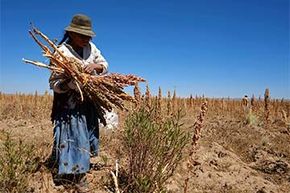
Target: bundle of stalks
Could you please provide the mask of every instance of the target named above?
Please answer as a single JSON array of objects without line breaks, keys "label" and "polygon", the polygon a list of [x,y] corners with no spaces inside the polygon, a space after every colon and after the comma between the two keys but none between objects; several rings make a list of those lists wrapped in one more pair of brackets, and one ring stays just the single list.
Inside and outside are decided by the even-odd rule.
[{"label": "bundle of stalks", "polygon": [[[62,73],[66,78],[74,80],[77,86],[80,95],[80,99],[83,101],[85,97],[89,98],[94,104],[101,122],[106,126],[106,122],[104,116],[106,111],[104,110],[111,111],[113,107],[121,108],[121,110],[125,109],[124,105],[124,101],[128,101],[135,102],[135,98],[131,96],[123,91],[124,87],[136,85],[138,82],[142,82],[146,81],[142,78],[132,75],[123,75],[115,73],[108,74],[97,76],[88,74],[84,72],[83,65],[76,59],[65,56],[58,48],[56,44],[40,31],[33,26],[29,32],[32,37],[38,45],[42,48],[43,52],[43,56],[47,57],[50,61],[52,65],[47,65],[37,61],[23,59],[24,63],[29,63],[37,66],[47,68],[56,73]],[[48,44],[46,45],[40,41],[40,39]]]}]

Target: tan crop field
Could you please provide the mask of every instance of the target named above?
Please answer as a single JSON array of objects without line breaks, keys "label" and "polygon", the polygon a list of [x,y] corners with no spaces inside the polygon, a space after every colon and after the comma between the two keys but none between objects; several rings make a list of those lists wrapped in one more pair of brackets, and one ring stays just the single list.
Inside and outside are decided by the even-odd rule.
[{"label": "tan crop field", "polygon": [[[126,104],[128,111],[118,111],[119,119],[119,127],[114,129],[100,128],[100,155],[94,162],[88,176],[90,192],[134,192],[215,193],[229,192],[236,193],[277,193],[290,192],[290,101],[283,99],[271,99],[267,90],[262,98],[251,98],[246,102],[241,99],[196,97],[180,98],[174,93],[164,93],[160,91],[159,95],[155,96],[135,94],[139,102],[138,104]],[[0,93],[0,192],[74,192],[74,188],[61,185],[57,186],[53,183],[51,171],[46,165],[46,161],[50,154],[53,142],[53,126],[50,120],[50,115],[52,103],[52,96],[47,93],[42,95],[15,94],[11,95]],[[118,168],[116,172],[116,159]]]}]

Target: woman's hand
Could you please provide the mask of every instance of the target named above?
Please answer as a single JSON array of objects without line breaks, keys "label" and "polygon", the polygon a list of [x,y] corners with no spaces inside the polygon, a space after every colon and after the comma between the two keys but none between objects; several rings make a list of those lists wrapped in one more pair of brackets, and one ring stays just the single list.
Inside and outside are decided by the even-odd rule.
[{"label": "woman's hand", "polygon": [[99,64],[92,63],[87,65],[84,67],[85,72],[91,74],[92,74],[94,70],[98,73],[96,74],[98,74],[102,73],[104,69],[103,65]]}]

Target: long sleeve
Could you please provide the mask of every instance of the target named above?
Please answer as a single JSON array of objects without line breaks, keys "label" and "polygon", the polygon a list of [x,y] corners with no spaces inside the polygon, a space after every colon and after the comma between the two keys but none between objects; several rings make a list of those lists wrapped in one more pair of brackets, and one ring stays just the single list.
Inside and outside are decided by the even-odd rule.
[{"label": "long sleeve", "polygon": [[101,53],[101,51],[97,48],[96,47],[93,43],[92,45],[91,43],[92,49],[94,56],[93,62],[97,64],[99,64],[103,66],[103,72],[100,74],[104,74],[107,73],[108,69],[108,63]]},{"label": "long sleeve", "polygon": [[58,93],[63,93],[67,92],[70,88],[68,86],[68,80],[66,79],[65,78],[63,74],[61,73],[52,72],[52,73],[49,79],[50,88],[55,92]]}]

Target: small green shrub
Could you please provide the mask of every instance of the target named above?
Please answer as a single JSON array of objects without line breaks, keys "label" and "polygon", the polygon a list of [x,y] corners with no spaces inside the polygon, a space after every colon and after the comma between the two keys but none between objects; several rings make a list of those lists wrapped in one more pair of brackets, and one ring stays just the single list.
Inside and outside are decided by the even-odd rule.
[{"label": "small green shrub", "polygon": [[0,192],[7,192],[11,193],[15,192],[19,193],[20,192],[27,192],[28,186],[28,176],[31,172],[35,170],[38,162],[34,155],[35,146],[31,145],[24,144],[21,140],[16,141],[11,138],[11,134],[6,132],[1,132],[4,136],[4,140],[0,142]]},{"label": "small green shrub", "polygon": [[251,125],[257,125],[258,120],[256,115],[251,111],[253,110],[249,110],[246,114],[246,124]]},{"label": "small green shrub", "polygon": [[156,191],[161,192],[164,188],[164,184],[169,177],[171,177],[182,158],[182,153],[185,146],[189,140],[189,133],[182,131],[180,122],[181,116],[180,111],[170,117],[160,119],[160,115],[156,115],[156,110],[152,108],[148,110],[141,107],[140,109],[131,113],[127,118],[125,124],[125,135],[124,140],[125,146],[125,150],[128,155],[129,162],[128,171],[128,181],[126,187],[125,192],[134,192],[150,193]]}]

